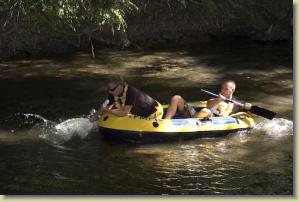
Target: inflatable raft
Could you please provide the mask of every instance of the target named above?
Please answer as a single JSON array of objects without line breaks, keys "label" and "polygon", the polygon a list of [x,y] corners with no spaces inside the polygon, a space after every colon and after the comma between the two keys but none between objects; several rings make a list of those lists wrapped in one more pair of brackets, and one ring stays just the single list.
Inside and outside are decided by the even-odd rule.
[{"label": "inflatable raft", "polygon": [[[119,117],[109,114],[103,114],[98,123],[99,131],[105,139],[116,140],[138,143],[150,143],[170,141],[177,141],[195,138],[205,138],[222,136],[239,131],[253,128],[255,123],[252,115],[245,112],[239,112],[227,117],[212,117],[211,119],[207,120],[197,118],[179,119],[181,118],[167,119],[151,119],[133,115],[129,115],[124,117]],[[201,102],[188,103],[197,111],[206,106],[206,101],[199,101]],[[167,105],[163,105],[164,109],[167,109]]]}]

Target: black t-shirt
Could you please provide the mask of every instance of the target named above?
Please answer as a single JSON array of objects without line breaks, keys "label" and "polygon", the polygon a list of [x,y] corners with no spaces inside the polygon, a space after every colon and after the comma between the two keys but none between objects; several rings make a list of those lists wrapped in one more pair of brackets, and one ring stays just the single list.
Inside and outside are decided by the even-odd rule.
[{"label": "black t-shirt", "polygon": [[[125,105],[133,106],[130,112],[132,114],[144,117],[147,117],[156,111],[157,102],[151,97],[142,91],[136,88],[129,86],[126,94],[126,98]],[[109,105],[112,105],[115,101],[113,95],[109,94],[108,97],[109,101]]]}]

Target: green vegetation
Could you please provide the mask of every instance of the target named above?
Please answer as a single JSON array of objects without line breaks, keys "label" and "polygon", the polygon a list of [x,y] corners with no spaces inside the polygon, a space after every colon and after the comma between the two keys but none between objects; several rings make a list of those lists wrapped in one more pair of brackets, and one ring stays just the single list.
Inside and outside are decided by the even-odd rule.
[{"label": "green vegetation", "polygon": [[15,55],[20,48],[28,50],[35,49],[39,47],[45,47],[45,44],[38,44],[45,42],[40,38],[43,37],[53,40],[49,43],[66,42],[74,43],[78,38],[78,46],[80,46],[80,40],[85,36],[90,44],[93,55],[93,44],[91,38],[94,32],[105,29],[110,28],[112,35],[115,31],[126,32],[126,22],[124,18],[126,13],[139,10],[132,1],[128,0],[0,0],[1,26],[1,47],[6,44],[9,55]]},{"label": "green vegetation", "polygon": [[224,36],[228,35],[241,36],[263,41],[292,40],[292,20],[293,12],[292,1],[279,0],[154,0],[0,0],[0,58],[10,56],[26,54],[34,55],[41,54],[55,54],[78,50],[90,50],[95,58],[94,47],[105,46],[127,47],[131,44],[132,46],[145,47],[163,43],[181,45],[193,44],[212,36]]}]

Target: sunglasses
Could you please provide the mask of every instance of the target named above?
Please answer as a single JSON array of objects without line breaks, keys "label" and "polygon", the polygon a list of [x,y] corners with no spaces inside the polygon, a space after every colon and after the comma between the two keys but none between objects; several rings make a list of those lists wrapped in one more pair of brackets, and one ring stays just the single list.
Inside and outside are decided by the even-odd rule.
[{"label": "sunglasses", "polygon": [[119,85],[117,85],[113,88],[107,90],[109,91],[112,92],[114,92]]}]

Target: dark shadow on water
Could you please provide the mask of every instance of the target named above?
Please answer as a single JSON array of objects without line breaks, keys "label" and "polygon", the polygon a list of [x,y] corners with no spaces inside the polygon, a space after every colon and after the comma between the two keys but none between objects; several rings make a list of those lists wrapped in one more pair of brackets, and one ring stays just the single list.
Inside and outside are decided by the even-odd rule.
[{"label": "dark shadow on water", "polygon": [[226,67],[229,71],[233,70],[242,69],[253,69],[270,70],[275,69],[280,66],[283,66],[289,68],[293,68],[293,47],[291,41],[286,41],[271,43],[261,43],[241,38],[226,38],[228,39],[217,40],[199,47],[194,47],[193,51],[191,51],[192,55],[205,56],[209,57],[200,60],[199,63],[204,63],[210,66],[221,66]]},{"label": "dark shadow on water", "polygon": [[17,113],[31,113],[40,115],[49,119],[55,120],[59,118],[74,116],[80,114],[88,114],[88,110],[98,105],[102,98],[106,96],[102,94],[107,90],[104,84],[108,79],[104,76],[97,76],[97,78],[83,78],[68,80],[64,80],[60,78],[45,78],[41,77],[35,78],[5,79],[0,80],[0,89],[2,94],[1,103],[2,109],[0,115],[3,119]]}]

